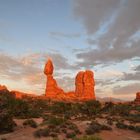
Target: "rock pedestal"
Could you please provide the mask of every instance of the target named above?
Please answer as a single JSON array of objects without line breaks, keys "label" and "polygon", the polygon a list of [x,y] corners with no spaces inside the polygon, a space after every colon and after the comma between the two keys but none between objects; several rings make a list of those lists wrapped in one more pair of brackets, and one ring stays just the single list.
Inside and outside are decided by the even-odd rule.
[{"label": "rock pedestal", "polygon": [[57,82],[56,81],[53,77],[53,71],[54,67],[53,69],[53,64],[51,60],[49,59],[46,64],[44,69],[44,73],[47,77],[47,81],[46,86],[45,96],[51,98],[55,98],[56,95],[64,92],[63,91],[63,90],[57,86]]}]

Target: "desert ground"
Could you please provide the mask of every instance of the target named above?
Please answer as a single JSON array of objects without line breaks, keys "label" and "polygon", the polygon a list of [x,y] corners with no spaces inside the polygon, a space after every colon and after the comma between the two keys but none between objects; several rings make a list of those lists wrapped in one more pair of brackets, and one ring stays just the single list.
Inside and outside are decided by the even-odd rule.
[{"label": "desert ground", "polygon": [[33,140],[37,139],[44,140],[68,140],[66,139],[75,140],[140,140],[140,105],[133,102],[116,103],[114,102],[103,102],[95,100],[91,100],[82,102],[54,101],[43,98],[25,97],[21,99],[16,98],[7,90],[0,92],[0,140],[28,140],[26,139]]}]

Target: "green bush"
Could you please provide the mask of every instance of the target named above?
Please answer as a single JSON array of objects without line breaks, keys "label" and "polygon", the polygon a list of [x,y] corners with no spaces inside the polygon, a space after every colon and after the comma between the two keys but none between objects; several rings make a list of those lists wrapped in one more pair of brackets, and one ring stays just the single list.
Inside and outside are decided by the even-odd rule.
[{"label": "green bush", "polygon": [[73,132],[70,132],[66,134],[66,137],[69,138],[73,138],[77,135]]},{"label": "green bush", "polygon": [[107,124],[112,125],[113,125],[113,120],[111,119],[107,119]]},{"label": "green bush", "polygon": [[134,131],[136,132],[140,132],[140,126],[135,126]]},{"label": "green bush", "polygon": [[90,123],[90,124],[85,131],[87,133],[85,134],[91,135],[95,133],[100,131],[101,129],[101,125],[100,124],[96,122],[94,122]]},{"label": "green bush", "polygon": [[90,117],[91,116],[98,114],[101,110],[101,105],[99,101],[91,100],[89,101],[85,101],[87,102],[83,103],[80,109],[81,113],[84,114],[85,114]]},{"label": "green bush", "polygon": [[46,121],[45,119],[44,123],[48,124],[57,125],[55,126],[60,125],[61,125],[65,123],[65,120],[64,119],[60,117],[50,116]]},{"label": "green bush", "polygon": [[138,123],[140,123],[140,114],[130,114],[124,118],[131,122]]},{"label": "green bush", "polygon": [[0,115],[0,133],[5,133],[12,132],[13,131],[15,126],[16,126],[16,124],[13,120],[12,116],[7,112],[1,112]]},{"label": "green bush", "polygon": [[85,129],[86,134],[90,135],[100,132],[102,130],[112,130],[112,128],[108,126],[99,124],[98,122],[94,121],[90,123],[86,130]]},{"label": "green bush", "polygon": [[126,116],[128,116],[130,112],[131,108],[131,105],[125,104],[118,104],[114,105],[111,109],[110,107],[109,113],[112,115]]},{"label": "green bush", "polygon": [[23,122],[23,125],[27,126],[25,125],[27,125],[34,128],[37,128],[37,124],[34,120],[30,119],[26,120]]},{"label": "green bush", "polygon": [[123,129],[127,129],[128,127],[128,125],[127,125],[122,122],[117,122],[116,125],[117,128]]},{"label": "green bush", "polygon": [[45,137],[48,137],[50,133],[49,129],[47,128],[43,128],[45,129],[40,129],[34,132],[34,136],[37,137],[43,137],[41,136]]}]

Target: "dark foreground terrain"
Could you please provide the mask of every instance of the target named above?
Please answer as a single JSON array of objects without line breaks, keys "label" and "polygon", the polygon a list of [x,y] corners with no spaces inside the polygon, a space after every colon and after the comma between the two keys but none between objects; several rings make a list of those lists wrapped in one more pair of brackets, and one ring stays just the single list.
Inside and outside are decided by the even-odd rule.
[{"label": "dark foreground terrain", "polygon": [[37,139],[46,140],[65,140],[69,139],[76,140],[140,140],[140,106],[133,103],[117,103],[117,104],[110,102],[102,103],[98,101],[90,101],[78,103],[61,102],[51,101],[44,99],[40,99],[28,97],[21,99],[16,99],[12,96],[8,90],[2,90],[0,93],[0,140],[32,140]]}]

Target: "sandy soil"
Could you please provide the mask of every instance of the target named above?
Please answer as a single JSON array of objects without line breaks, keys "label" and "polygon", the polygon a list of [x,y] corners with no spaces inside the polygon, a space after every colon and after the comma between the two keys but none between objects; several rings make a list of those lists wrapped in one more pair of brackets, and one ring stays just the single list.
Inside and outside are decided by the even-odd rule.
[{"label": "sandy soil", "polygon": [[[26,126],[25,128],[22,124],[24,120],[25,119],[15,119],[15,121],[17,125],[17,127],[14,132],[6,134],[0,135],[0,139],[1,140],[1,138],[6,138],[6,140],[38,140],[36,139],[45,140],[54,140],[51,138],[44,138],[46,137],[36,138],[34,137],[33,134],[35,130],[40,129],[38,128],[33,128]],[[96,135],[98,135],[104,140],[140,140],[140,134],[132,131],[119,129],[114,126],[113,125],[113,130],[111,131],[103,131],[100,133]],[[88,123],[90,123],[90,121],[73,121],[78,127],[83,134],[84,134],[84,131],[87,126]],[[36,124],[40,124],[42,122],[42,118],[37,118],[39,119],[33,119],[38,123]],[[62,140],[63,140],[64,136],[63,135],[59,135],[59,139]],[[104,120],[100,120],[100,122],[104,122]]]}]

